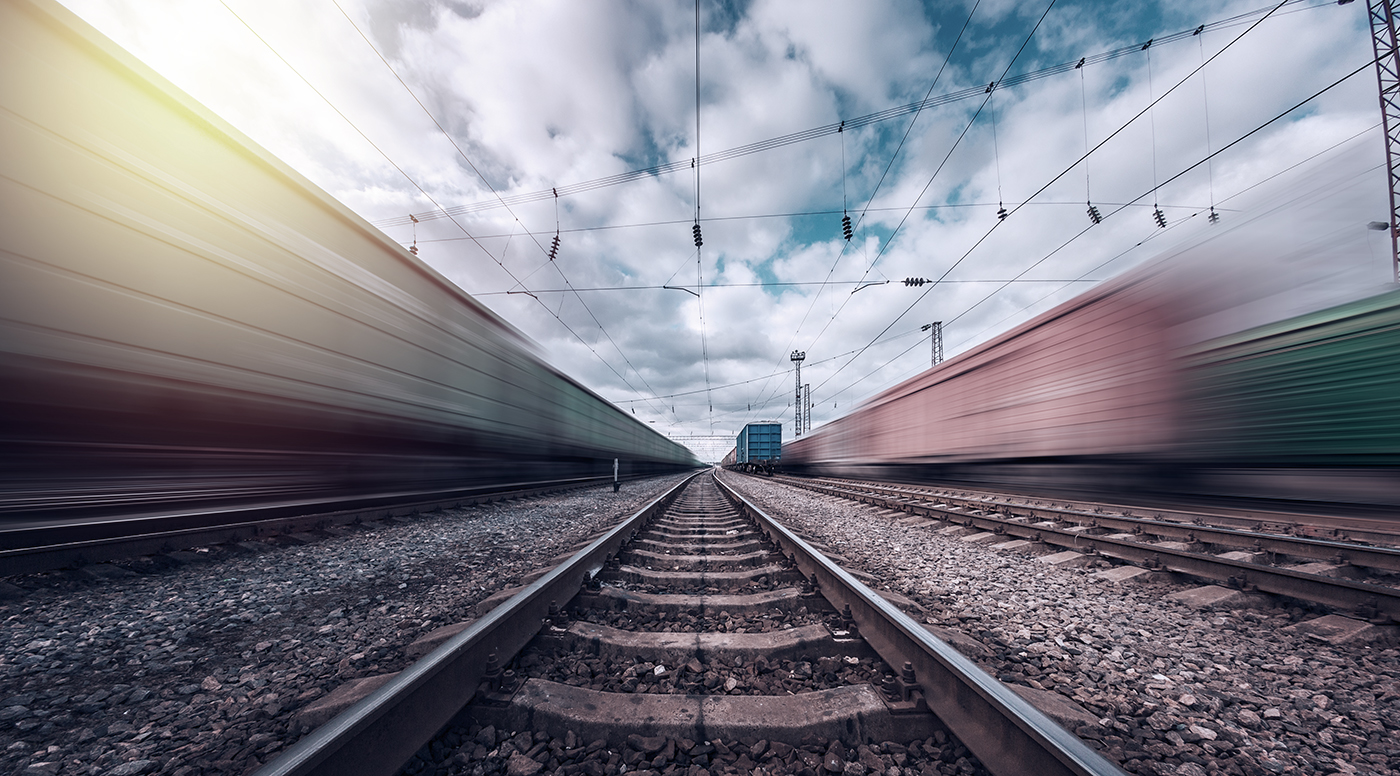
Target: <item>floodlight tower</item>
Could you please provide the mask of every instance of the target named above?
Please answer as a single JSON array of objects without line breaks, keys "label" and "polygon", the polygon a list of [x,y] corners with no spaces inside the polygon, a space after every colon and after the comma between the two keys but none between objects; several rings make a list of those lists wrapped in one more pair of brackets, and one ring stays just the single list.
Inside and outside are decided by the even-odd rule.
[{"label": "floodlight tower", "polygon": [[803,392],[800,372],[801,364],[805,357],[805,352],[794,350],[789,358],[795,365],[796,373],[794,410],[795,408],[795,436],[801,437],[803,428],[802,407]]}]

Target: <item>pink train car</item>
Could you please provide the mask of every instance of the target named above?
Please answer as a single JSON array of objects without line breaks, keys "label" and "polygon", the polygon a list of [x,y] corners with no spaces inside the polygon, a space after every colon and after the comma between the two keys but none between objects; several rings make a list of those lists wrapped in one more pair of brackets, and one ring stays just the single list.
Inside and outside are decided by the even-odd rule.
[{"label": "pink train car", "polygon": [[905,478],[1025,481],[1026,477],[1062,481],[1083,474],[1086,463],[1093,462],[1099,486],[1107,470],[1139,482],[1145,470],[1167,476],[1165,460],[1180,441],[1184,386],[1174,364],[1181,313],[1180,293],[1164,273],[1149,271],[1110,281],[999,336],[879,394],[855,411],[784,447],[784,468],[812,473]]}]

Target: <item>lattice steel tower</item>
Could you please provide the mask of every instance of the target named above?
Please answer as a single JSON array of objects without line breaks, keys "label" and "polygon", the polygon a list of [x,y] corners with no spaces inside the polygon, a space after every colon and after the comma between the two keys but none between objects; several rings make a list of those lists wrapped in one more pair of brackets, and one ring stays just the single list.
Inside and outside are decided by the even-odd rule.
[{"label": "lattice steel tower", "polygon": [[943,361],[943,348],[942,325],[941,321],[931,323],[921,326],[922,331],[931,331],[931,366],[935,366]]},{"label": "lattice steel tower", "polygon": [[1390,212],[1389,227],[1392,244],[1392,260],[1393,280],[1400,283],[1400,175],[1397,171],[1397,164],[1400,160],[1400,39],[1397,35],[1397,8],[1400,4],[1393,0],[1368,0],[1367,4],[1376,61],[1380,104],[1385,138]]}]

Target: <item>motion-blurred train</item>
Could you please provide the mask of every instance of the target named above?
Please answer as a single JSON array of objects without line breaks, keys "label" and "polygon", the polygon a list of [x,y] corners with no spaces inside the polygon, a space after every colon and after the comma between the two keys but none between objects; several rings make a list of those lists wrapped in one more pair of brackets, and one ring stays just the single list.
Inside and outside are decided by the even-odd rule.
[{"label": "motion-blurred train", "polygon": [[699,466],[695,456],[546,364],[524,336],[433,270],[69,12],[49,0],[0,1],[0,485],[0,516],[59,514],[89,505],[98,512],[180,502],[237,503],[354,493],[411,493],[477,485],[611,474],[617,458],[624,476]]},{"label": "motion-blurred train", "polygon": [[1210,291],[1186,288],[1160,265],[1126,274],[878,395],[853,412],[782,448],[783,470],[799,473],[1027,489],[1044,493],[1153,494],[1392,505],[1400,503],[1400,292],[1393,291],[1225,336],[1195,338]]}]

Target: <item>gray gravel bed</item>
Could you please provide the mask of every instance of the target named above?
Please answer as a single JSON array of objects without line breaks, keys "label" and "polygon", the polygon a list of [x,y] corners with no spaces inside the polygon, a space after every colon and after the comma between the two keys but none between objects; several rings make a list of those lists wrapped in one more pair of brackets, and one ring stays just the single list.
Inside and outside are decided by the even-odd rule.
[{"label": "gray gravel bed", "polygon": [[727,662],[693,659],[681,665],[667,665],[638,660],[616,660],[595,656],[569,655],[548,655],[531,651],[520,656],[519,665],[525,676],[606,692],[706,695],[778,695],[816,691],[856,684],[870,684],[878,688],[884,678],[894,673],[879,658],[823,657],[813,661],[736,660]]},{"label": "gray gravel bed", "polygon": [[600,529],[612,526],[680,479],[671,476],[625,485],[619,495],[604,487],[376,522],[299,546],[284,540],[205,548],[170,558],[138,559],[87,571],[8,578],[0,608],[0,772],[33,776],[248,773],[306,733],[291,726],[294,712],[348,680],[398,670],[409,664],[402,648],[439,626],[473,618],[474,605]]},{"label": "gray gravel bed", "polygon": [[1100,718],[1096,724],[1080,725],[1075,732],[1131,773],[1195,775],[1220,773],[1260,776],[1279,774],[1400,774],[1400,653],[1386,645],[1334,647],[1281,628],[1319,615],[1282,602],[1263,610],[1199,610],[1162,599],[1165,594],[1196,585],[1183,581],[1114,586],[1090,578],[1097,568],[1052,568],[1023,553],[1005,552],[897,524],[853,502],[820,496],[762,479],[729,474],[723,477],[775,518],[840,550],[851,566],[876,576],[884,587],[904,594],[924,607],[929,623],[954,629],[982,643],[988,652],[970,656],[1003,681],[1059,692]]},{"label": "gray gravel bed", "polygon": [[893,741],[851,748],[815,737],[798,748],[778,742],[752,739],[699,741],[632,735],[625,746],[613,750],[602,740],[586,743],[570,732],[563,738],[551,738],[547,733],[511,732],[475,726],[450,728],[414,757],[402,772],[406,776],[530,776],[534,774],[608,776],[624,773],[639,776],[697,776],[715,774],[755,774],[759,776],[850,774],[857,776],[982,776],[986,772],[970,758],[966,749],[940,732],[933,737],[905,745]]},{"label": "gray gravel bed", "polygon": [[669,615],[664,612],[631,611],[620,612],[592,609],[580,609],[573,612],[575,619],[606,625],[622,630],[637,631],[688,633],[716,632],[729,633],[762,633],[825,622],[824,614],[817,612],[809,612],[805,606],[793,612],[772,611],[764,614],[732,615],[725,611],[713,616],[684,613]]},{"label": "gray gravel bed", "polygon": [[800,581],[785,580],[773,575],[763,575],[741,586],[725,587],[690,585],[665,585],[610,577],[606,573],[600,576],[600,582],[609,586],[632,592],[648,594],[687,595],[750,595],[800,586]]}]

